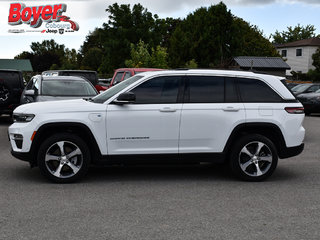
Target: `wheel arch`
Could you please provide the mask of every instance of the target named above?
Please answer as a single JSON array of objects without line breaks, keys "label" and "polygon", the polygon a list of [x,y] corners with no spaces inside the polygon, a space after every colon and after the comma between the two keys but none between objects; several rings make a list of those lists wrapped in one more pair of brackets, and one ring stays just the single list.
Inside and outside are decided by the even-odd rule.
[{"label": "wheel arch", "polygon": [[239,125],[234,128],[228,139],[223,151],[226,155],[227,157],[230,150],[230,149],[236,140],[240,137],[247,134],[258,134],[266,137],[271,140],[274,144],[276,148],[278,154],[281,159],[283,156],[283,150],[286,149],[286,145],[284,137],[279,127],[272,123],[268,123],[262,122],[260,123],[244,123]]},{"label": "wheel arch", "polygon": [[76,135],[82,138],[88,146],[90,150],[91,158],[93,164],[97,160],[101,158],[101,152],[97,142],[92,132],[89,127],[82,123],[70,122],[59,122],[57,123],[48,123],[43,125],[37,130],[33,140],[30,153],[33,157],[31,160],[31,165],[34,166],[37,164],[37,153],[42,142],[47,136],[52,135],[58,133],[71,133]]}]

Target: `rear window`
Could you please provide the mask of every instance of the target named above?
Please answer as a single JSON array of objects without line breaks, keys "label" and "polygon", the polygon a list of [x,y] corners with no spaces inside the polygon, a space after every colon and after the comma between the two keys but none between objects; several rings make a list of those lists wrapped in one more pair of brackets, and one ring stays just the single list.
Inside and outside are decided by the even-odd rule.
[{"label": "rear window", "polygon": [[87,82],[83,80],[84,81],[78,81],[56,80],[49,80],[47,81],[43,81],[42,84],[42,95],[55,96],[95,96],[96,92],[92,86]]},{"label": "rear window", "polygon": [[93,85],[96,85],[98,81],[96,73],[92,72],[61,72],[60,76],[78,76],[83,77],[90,81]]},{"label": "rear window", "polygon": [[19,88],[23,87],[23,83],[21,78],[20,77],[20,73],[18,72],[1,72],[0,70],[0,84],[2,84],[11,85],[9,86],[15,88]]}]

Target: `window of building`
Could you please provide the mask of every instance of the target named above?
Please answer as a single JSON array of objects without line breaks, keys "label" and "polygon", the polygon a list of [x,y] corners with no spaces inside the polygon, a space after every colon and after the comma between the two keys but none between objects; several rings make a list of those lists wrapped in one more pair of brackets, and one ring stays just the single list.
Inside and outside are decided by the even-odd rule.
[{"label": "window of building", "polygon": [[282,58],[283,57],[287,57],[287,50],[282,50],[281,53]]},{"label": "window of building", "polygon": [[296,49],[296,56],[302,56],[302,49]]}]

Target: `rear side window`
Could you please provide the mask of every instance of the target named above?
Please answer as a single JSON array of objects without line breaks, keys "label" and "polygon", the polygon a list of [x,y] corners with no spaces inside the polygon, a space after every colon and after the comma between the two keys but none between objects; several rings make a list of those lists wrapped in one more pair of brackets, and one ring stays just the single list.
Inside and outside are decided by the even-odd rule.
[{"label": "rear side window", "polygon": [[223,103],[224,101],[224,78],[222,77],[210,76],[189,76],[188,79],[189,79],[188,90],[186,94],[185,101],[185,102],[194,103]]},{"label": "rear side window", "polygon": [[265,83],[259,80],[255,79],[252,79],[240,78],[237,80],[241,98],[243,102],[281,102],[282,98],[273,90]]},{"label": "rear side window", "polygon": [[172,76],[168,77],[160,77],[154,78],[143,83],[130,91],[136,95],[136,99],[135,104],[156,104],[173,103],[177,103],[179,88],[181,80],[181,76]]}]

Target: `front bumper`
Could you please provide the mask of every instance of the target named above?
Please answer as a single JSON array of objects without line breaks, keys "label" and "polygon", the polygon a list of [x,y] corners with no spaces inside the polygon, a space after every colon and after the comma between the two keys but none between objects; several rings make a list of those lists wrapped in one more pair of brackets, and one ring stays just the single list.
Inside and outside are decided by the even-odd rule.
[{"label": "front bumper", "polygon": [[281,159],[293,157],[299,155],[304,149],[304,143],[301,144],[301,145],[293,147],[288,147],[282,148],[279,152],[279,158],[281,158]]},{"label": "front bumper", "polygon": [[23,161],[30,162],[32,161],[32,158],[30,154],[29,153],[17,152],[11,149],[11,152],[12,156],[13,156],[18,159]]}]

